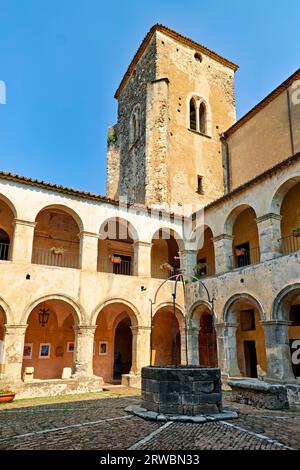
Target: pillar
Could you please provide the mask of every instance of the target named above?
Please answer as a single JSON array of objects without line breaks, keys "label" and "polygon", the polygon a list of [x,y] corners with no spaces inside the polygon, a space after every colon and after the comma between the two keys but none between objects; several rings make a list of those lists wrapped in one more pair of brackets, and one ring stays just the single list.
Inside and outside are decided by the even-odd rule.
[{"label": "pillar", "polygon": [[85,231],[81,231],[79,235],[81,241],[80,246],[80,258],[81,262],[80,264],[82,271],[97,272],[98,248],[98,235],[95,233]]},{"label": "pillar", "polygon": [[221,235],[213,238],[215,254],[215,270],[216,274],[228,271],[232,269],[232,258],[233,254],[232,245],[233,237],[226,234]]},{"label": "pillar", "polygon": [[130,374],[140,375],[142,367],[150,365],[150,341],[151,327],[143,326],[131,326],[132,336],[132,364]]},{"label": "pillar", "polygon": [[14,235],[13,240],[12,261],[16,263],[31,263],[34,232],[34,229],[36,225],[36,222],[27,221],[18,219],[14,219]]},{"label": "pillar", "polygon": [[89,377],[93,376],[93,354],[94,338],[96,326],[85,325],[81,325],[76,327],[75,332],[76,343],[75,352],[74,376]]},{"label": "pillar", "polygon": [[217,350],[218,362],[218,366],[221,370],[221,374],[226,374],[225,365],[226,365],[224,347],[224,323],[215,323],[214,326],[216,333]]},{"label": "pillar", "polygon": [[238,324],[234,323],[224,323],[223,330],[223,344],[224,352],[223,365],[224,373],[228,375],[228,377],[240,377],[241,375],[238,364],[237,357],[237,348],[236,333]]},{"label": "pillar", "polygon": [[21,374],[23,359],[23,355],[25,335],[27,325],[4,325],[5,332],[4,339],[4,354],[3,361],[4,365],[3,369],[2,378],[10,384],[12,383],[21,381]]},{"label": "pillar", "polygon": [[186,278],[190,278],[195,274],[194,269],[195,266],[197,262],[197,250],[187,249],[188,250],[184,250],[180,251],[181,264],[181,268],[183,271],[184,275]]},{"label": "pillar", "polygon": [[259,217],[256,219],[258,230],[259,237],[260,257],[261,262],[269,260],[279,256],[280,254],[280,247],[279,240],[281,236],[281,216],[274,213],[270,213]]},{"label": "pillar", "polygon": [[199,340],[199,335],[200,329],[201,328],[193,326],[195,327],[189,327],[187,330],[187,343],[188,361],[188,365],[192,365],[199,366],[200,362]]},{"label": "pillar", "polygon": [[151,253],[152,243],[145,242],[141,241],[135,241],[134,244],[134,275],[138,276],[147,277],[151,277]]},{"label": "pillar", "polygon": [[289,343],[289,327],[291,322],[283,320],[272,320],[270,321],[261,321],[260,323],[263,325],[265,333],[265,338],[267,361],[267,375],[266,380],[276,382],[286,382],[284,383],[296,382],[292,368],[291,355]]}]

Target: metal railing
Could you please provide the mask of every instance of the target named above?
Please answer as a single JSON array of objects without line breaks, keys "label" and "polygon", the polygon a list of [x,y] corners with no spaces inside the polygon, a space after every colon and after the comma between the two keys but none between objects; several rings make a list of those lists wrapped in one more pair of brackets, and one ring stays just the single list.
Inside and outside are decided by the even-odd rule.
[{"label": "metal railing", "polygon": [[97,270],[99,272],[103,272],[116,274],[125,275],[132,275],[132,260],[123,260],[122,259],[120,263],[114,263],[110,261],[110,259],[103,257],[98,257]]},{"label": "metal railing", "polygon": [[166,280],[173,277],[180,272],[181,272],[180,268],[174,268],[174,271],[162,270],[161,270],[159,266],[153,266],[151,270],[151,277],[157,279],[164,279]]},{"label": "metal railing", "polygon": [[299,237],[292,235],[285,237],[281,238],[278,240],[281,253],[284,255],[295,252],[299,250],[300,250],[300,236],[297,236]]},{"label": "metal railing", "polygon": [[244,254],[239,255],[235,254],[229,257],[230,261],[231,269],[234,269],[250,265],[259,263],[260,261],[260,251],[259,247],[256,247],[245,251]]},{"label": "metal railing", "polygon": [[0,260],[6,260],[4,261],[10,260],[10,244],[8,243],[0,243]]},{"label": "metal railing", "polygon": [[33,248],[32,259],[32,263],[35,264],[54,266],[58,267],[75,268],[79,268],[79,253],[67,250],[66,250],[61,254],[57,254],[53,253],[50,249],[44,248]]}]

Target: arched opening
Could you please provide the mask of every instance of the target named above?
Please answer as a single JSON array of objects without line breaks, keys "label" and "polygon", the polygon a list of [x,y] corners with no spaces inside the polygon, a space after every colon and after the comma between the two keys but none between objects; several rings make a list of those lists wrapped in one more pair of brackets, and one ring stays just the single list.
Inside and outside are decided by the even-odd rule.
[{"label": "arched opening", "polygon": [[231,263],[232,269],[238,268],[249,265],[259,263],[260,259],[259,239],[255,212],[253,208],[243,205],[235,209],[228,218],[226,225],[227,233],[233,236],[233,243],[232,247],[233,253],[231,257]]},{"label": "arched opening", "polygon": [[196,111],[196,104],[194,98],[191,98],[189,107],[190,125],[190,129],[196,131],[197,129]]},{"label": "arched opening", "polygon": [[12,210],[7,203],[0,199],[0,260],[3,261],[11,260],[12,247],[12,243],[14,232],[14,220],[15,216]]},{"label": "arched opening", "polygon": [[4,372],[4,343],[5,327],[5,323],[6,323],[5,319],[5,315],[3,310],[1,306],[0,309],[0,379],[1,377],[1,376]]},{"label": "arched opening", "polygon": [[199,131],[204,134],[208,133],[207,132],[207,123],[206,125],[207,118],[206,107],[203,101],[200,105],[199,108]]},{"label": "arched opening", "polygon": [[194,270],[195,271],[195,275],[201,277],[214,275],[215,271],[215,256],[212,230],[208,227],[204,227],[204,232],[202,237],[203,241],[202,245],[198,251],[197,256],[197,263]]},{"label": "arched opening", "polygon": [[[229,332],[227,338],[231,352],[230,361],[237,361],[236,367],[232,368],[239,370],[242,376],[255,378],[257,375],[257,365],[264,371],[267,372],[267,362],[265,340],[264,329],[260,323],[261,317],[260,312],[256,304],[246,297],[240,296],[230,306],[229,310],[225,315],[225,319],[230,325],[237,325],[233,329],[232,326],[228,328]],[[232,337],[231,334],[235,335],[235,342]],[[234,365],[229,364],[229,368]]]},{"label": "arched opening", "polygon": [[67,209],[54,207],[44,209],[36,216],[36,225],[34,233],[32,259],[32,263],[52,266],[72,268],[79,268],[80,243],[79,239],[80,227],[74,217],[69,213]]},{"label": "arched opening", "polygon": [[41,380],[58,379],[62,378],[63,372],[66,367],[70,375],[74,367],[75,335],[75,326],[77,323],[77,317],[73,307],[64,301],[53,299],[38,304],[31,312],[27,321],[28,326],[26,330],[22,370],[22,377],[24,377],[25,368],[30,367],[34,367],[33,378]]},{"label": "arched opening", "polygon": [[275,319],[291,322],[287,334],[290,350],[290,359],[293,371],[295,378],[300,378],[300,356],[299,352],[300,344],[300,286],[292,286],[288,291],[283,297],[279,303],[275,317]]},{"label": "arched opening", "polygon": [[97,317],[94,344],[93,369],[94,374],[102,377],[106,383],[120,383],[123,374],[127,374],[131,371],[135,357],[136,351],[133,350],[133,336],[131,327],[137,325],[137,321],[134,313],[131,308],[121,302],[112,302],[102,308]]},{"label": "arched opening", "polygon": [[283,254],[286,254],[300,250],[300,182],[296,184],[288,190],[283,199],[280,211],[281,219],[281,243],[280,247]]},{"label": "arched opening", "polygon": [[[191,327],[199,330],[198,337],[198,358],[194,353],[193,355],[197,363],[202,366],[213,367],[218,367],[217,346],[217,338],[216,331],[213,325],[213,320],[211,312],[207,305],[202,304],[196,306],[193,310],[191,317]],[[195,345],[194,341],[192,344]]]},{"label": "arched opening", "polygon": [[122,374],[127,374],[130,372],[132,364],[132,341],[131,322],[129,316],[120,321],[117,326],[115,331],[114,346],[114,361],[113,380],[121,380]]},{"label": "arched opening", "polygon": [[167,279],[177,273],[180,269],[179,250],[179,239],[173,230],[162,228],[154,234],[152,239],[151,258],[151,277],[161,279]]},{"label": "arched opening", "polygon": [[106,220],[101,226],[100,231],[98,245],[98,271],[123,275],[133,275],[134,257],[134,241],[138,240],[137,232],[129,222],[124,219],[117,217]]},{"label": "arched opening", "polygon": [[181,364],[181,337],[178,319],[180,312],[176,308],[175,330],[176,330],[176,349],[174,352],[174,314],[171,306],[163,307],[156,312],[153,319],[152,340],[152,365],[165,366],[170,365]]}]

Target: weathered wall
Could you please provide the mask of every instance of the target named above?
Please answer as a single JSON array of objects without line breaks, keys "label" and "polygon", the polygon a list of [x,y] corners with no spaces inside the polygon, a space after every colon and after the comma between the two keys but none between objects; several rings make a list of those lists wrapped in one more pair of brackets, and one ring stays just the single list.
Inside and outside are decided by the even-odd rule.
[{"label": "weathered wall", "polygon": [[[293,154],[288,111],[288,104],[287,89],[280,94],[246,122],[233,132],[227,139],[229,150],[230,159],[229,168],[230,191],[248,181]],[[300,106],[294,103],[290,97],[291,118],[294,138],[294,153],[299,152],[300,148],[299,128],[300,124]],[[290,86],[289,90],[290,96],[293,91]]]}]

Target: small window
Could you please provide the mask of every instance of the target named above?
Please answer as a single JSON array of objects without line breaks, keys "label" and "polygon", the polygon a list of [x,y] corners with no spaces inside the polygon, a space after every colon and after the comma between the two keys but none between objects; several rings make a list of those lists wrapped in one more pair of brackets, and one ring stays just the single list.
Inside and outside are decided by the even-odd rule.
[{"label": "small window", "polygon": [[291,327],[292,326],[300,326],[300,305],[293,305],[292,307],[291,305],[290,316],[290,320],[292,323]]},{"label": "small window", "polygon": [[196,113],[196,107],[195,100],[192,98],[190,101],[190,129],[195,130],[197,130]]},{"label": "small window", "polygon": [[202,61],[202,57],[200,53],[196,52],[194,55],[194,57],[196,61],[201,63]]},{"label": "small window", "polygon": [[204,194],[203,185],[203,177],[198,175],[197,180],[197,193],[200,194]]},{"label": "small window", "polygon": [[240,312],[240,318],[241,330],[244,331],[248,331],[255,330],[255,317],[254,310],[250,309],[252,310],[244,310]]}]

